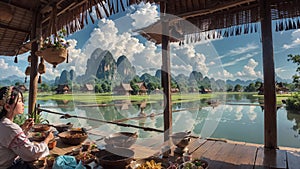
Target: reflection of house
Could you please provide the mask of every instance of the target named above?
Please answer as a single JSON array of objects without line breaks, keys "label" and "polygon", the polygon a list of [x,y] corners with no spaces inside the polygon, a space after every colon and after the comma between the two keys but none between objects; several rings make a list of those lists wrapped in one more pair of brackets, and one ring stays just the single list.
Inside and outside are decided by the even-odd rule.
[{"label": "reflection of house", "polygon": [[[288,88],[284,86],[282,82],[278,83],[276,83],[276,92],[277,94],[281,94],[288,93],[289,91],[289,89]],[[263,95],[264,93],[264,84],[260,84],[262,85],[257,89],[259,95]]]},{"label": "reflection of house", "polygon": [[70,89],[68,85],[64,84],[65,85],[57,85],[59,86],[55,89],[57,94],[63,94],[68,93]]},{"label": "reflection of house", "polygon": [[91,84],[85,84],[81,87],[81,91],[88,92],[93,92],[94,90],[94,86]]},{"label": "reflection of house", "polygon": [[121,110],[128,110],[130,106],[132,106],[131,100],[116,100],[115,102],[114,100],[115,107],[116,107]]},{"label": "reflection of house", "polygon": [[115,95],[130,95],[130,92],[133,91],[133,90],[130,85],[130,84],[121,83],[119,86],[114,87],[113,92]]},{"label": "reflection of house", "polygon": [[139,82],[141,83],[137,83],[135,84],[139,87],[139,91],[138,94],[141,95],[146,95],[147,94],[147,90],[148,90],[144,82]]}]

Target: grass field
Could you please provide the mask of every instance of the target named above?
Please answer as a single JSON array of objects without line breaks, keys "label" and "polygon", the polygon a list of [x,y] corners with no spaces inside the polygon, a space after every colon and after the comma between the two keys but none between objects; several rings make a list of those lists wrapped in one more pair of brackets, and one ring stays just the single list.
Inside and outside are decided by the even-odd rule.
[{"label": "grass field", "polygon": [[[42,93],[38,93],[38,95],[37,99],[46,101],[49,100],[55,100],[70,101],[86,103],[93,103],[97,102],[99,104],[104,103],[108,103],[113,101],[122,100],[130,100],[133,102],[138,102],[147,101],[148,103],[155,102],[156,102],[163,99],[163,95],[159,94],[151,95],[141,95],[119,96],[113,95],[110,93],[104,93],[99,94],[91,93],[82,93],[64,94]],[[194,101],[202,99],[216,99],[230,94],[233,95],[252,95],[252,97],[255,97],[263,99],[264,95],[257,95],[257,93],[248,93],[244,92],[240,93],[236,92],[224,92],[220,93],[212,93],[208,94],[190,93],[182,94],[180,93],[172,94],[172,101],[173,103],[184,102]],[[280,94],[276,95],[277,104],[281,104],[283,99],[284,100],[292,96],[292,94]],[[23,97],[28,98],[28,93],[25,93]]]}]

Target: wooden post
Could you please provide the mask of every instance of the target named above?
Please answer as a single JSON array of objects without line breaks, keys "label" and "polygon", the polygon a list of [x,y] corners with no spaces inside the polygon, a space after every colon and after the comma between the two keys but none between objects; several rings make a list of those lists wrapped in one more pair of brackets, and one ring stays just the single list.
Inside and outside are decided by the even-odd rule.
[{"label": "wooden post", "polygon": [[162,25],[162,62],[161,79],[164,95],[164,141],[169,141],[169,135],[172,134],[172,112],[171,93],[171,86],[170,65],[170,55],[169,28],[169,21],[165,14],[167,11],[167,2],[165,1],[160,4],[160,8]]},{"label": "wooden post", "polygon": [[[38,69],[38,57],[35,53],[38,49],[38,43],[39,42],[35,41],[32,43],[31,50],[31,64],[30,79],[29,92],[28,113],[30,114],[34,112],[32,111],[35,111],[36,100],[37,96],[38,80],[37,67]],[[36,39],[37,35],[38,37],[41,29],[41,17],[39,12],[38,12],[37,8],[33,17],[32,29],[31,32],[31,39]]]},{"label": "wooden post", "polygon": [[274,56],[273,52],[272,29],[271,14],[270,5],[270,1],[266,0],[260,0],[260,4],[261,26],[262,44],[263,60],[264,86],[264,144],[265,148],[276,149],[277,147],[277,121],[276,100],[275,79]]}]

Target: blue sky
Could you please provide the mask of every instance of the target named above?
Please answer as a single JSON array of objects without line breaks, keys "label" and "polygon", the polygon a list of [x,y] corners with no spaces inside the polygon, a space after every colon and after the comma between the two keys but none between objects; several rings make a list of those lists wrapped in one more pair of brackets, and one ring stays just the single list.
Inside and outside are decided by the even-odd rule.
[{"label": "blue sky", "polygon": [[[91,23],[82,30],[66,38],[71,44],[69,51],[69,63],[63,63],[57,66],[54,70],[52,66],[47,64],[47,71],[43,76],[49,79],[53,79],[60,74],[62,70],[75,70],[76,74],[80,75],[84,73],[86,68],[86,61],[94,50],[99,47],[104,50],[108,50],[114,55],[115,59],[122,55],[126,56],[136,68],[138,74],[140,75],[145,72],[154,74],[154,70],[161,68],[161,53],[160,46],[146,40],[137,34],[134,30],[139,29],[153,23],[159,19],[159,13],[157,7],[148,3],[129,7],[125,12],[105,19],[99,20],[94,24]],[[212,41],[203,40],[199,43],[191,44],[186,44],[180,47],[177,42],[171,45],[171,66],[172,73],[176,75],[182,73],[187,75],[194,70],[199,71],[206,76],[225,80],[229,79],[234,80],[238,78],[244,80],[262,78],[263,73],[262,66],[262,57],[260,28],[257,33],[217,39]],[[284,79],[290,79],[295,72],[297,65],[287,61],[287,54],[300,54],[299,45],[300,47],[300,30],[291,30],[293,31],[273,32],[274,55],[275,61],[276,75]],[[0,78],[5,78],[13,74],[17,75],[21,77],[25,77],[24,72],[28,64],[27,59],[28,53],[19,56],[19,64],[13,63],[14,57],[8,57],[0,56],[0,69],[1,73]]]}]

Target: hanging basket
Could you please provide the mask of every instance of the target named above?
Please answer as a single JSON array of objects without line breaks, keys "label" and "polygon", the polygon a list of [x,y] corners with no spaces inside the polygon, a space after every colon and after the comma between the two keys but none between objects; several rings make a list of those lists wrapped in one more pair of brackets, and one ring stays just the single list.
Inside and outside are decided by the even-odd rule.
[{"label": "hanging basket", "polygon": [[56,65],[61,63],[66,60],[67,54],[67,49],[63,48],[55,49],[57,48],[47,48],[41,51],[38,51],[36,54],[43,57],[45,61],[53,65],[53,67],[56,67]]}]

